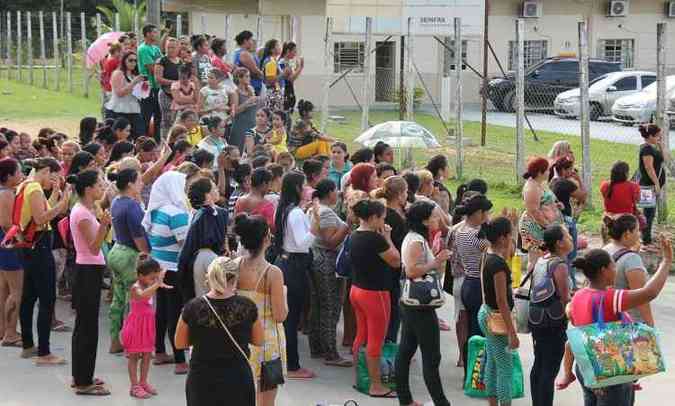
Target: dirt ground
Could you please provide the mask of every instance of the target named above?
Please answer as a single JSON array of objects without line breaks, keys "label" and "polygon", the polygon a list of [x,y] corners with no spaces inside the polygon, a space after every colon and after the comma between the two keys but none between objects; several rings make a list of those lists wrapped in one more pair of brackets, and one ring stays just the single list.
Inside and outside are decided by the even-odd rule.
[{"label": "dirt ground", "polygon": [[70,138],[76,138],[79,131],[79,121],[71,118],[53,118],[45,120],[12,120],[0,118],[0,127],[4,127],[12,129],[19,132],[25,132],[34,137],[38,134],[39,130],[46,127],[52,128],[58,132],[63,132]]}]

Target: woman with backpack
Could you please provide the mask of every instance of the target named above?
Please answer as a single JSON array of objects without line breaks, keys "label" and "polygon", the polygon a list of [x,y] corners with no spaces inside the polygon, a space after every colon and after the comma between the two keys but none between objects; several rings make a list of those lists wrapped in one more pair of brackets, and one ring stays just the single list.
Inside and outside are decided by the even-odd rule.
[{"label": "woman with backpack", "polygon": [[552,225],[545,229],[543,235],[544,244],[541,249],[548,253],[538,259],[532,272],[530,305],[529,314],[529,324],[532,334],[534,349],[534,362],[530,375],[532,406],[553,406],[555,378],[558,374],[565,350],[567,322],[565,307],[570,300],[570,293],[567,257],[574,248],[572,238],[566,228],[560,225]]},{"label": "woman with backpack", "polygon": [[[34,174],[18,187],[14,210],[20,210],[20,224],[15,224],[24,240],[19,254],[24,266],[23,289],[20,310],[20,319],[23,347],[21,358],[29,359],[37,354],[36,365],[63,365],[66,361],[62,357],[52,354],[50,350],[50,336],[52,320],[55,308],[56,282],[56,273],[54,257],[52,251],[52,231],[49,222],[68,209],[71,191],[67,186],[62,194],[59,188],[59,174],[62,168],[54,158],[38,158],[33,165]],[[33,333],[33,312],[36,301],[40,301],[37,324],[38,338],[38,349],[34,348]],[[53,189],[49,201],[45,195],[44,189]]]}]

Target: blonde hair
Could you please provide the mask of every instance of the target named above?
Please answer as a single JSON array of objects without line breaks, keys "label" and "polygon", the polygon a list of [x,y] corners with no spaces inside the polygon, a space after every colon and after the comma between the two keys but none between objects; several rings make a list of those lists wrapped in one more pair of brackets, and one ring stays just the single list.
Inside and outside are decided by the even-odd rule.
[{"label": "blonde hair", "polygon": [[212,261],[208,268],[206,276],[208,287],[212,290],[222,294],[227,290],[236,288],[239,275],[239,262],[227,257],[218,257]]},{"label": "blonde hair", "polygon": [[118,171],[121,171],[125,169],[133,169],[139,172],[139,173],[142,172],[142,166],[140,162],[137,158],[133,157],[126,157],[121,160],[117,166]]},{"label": "blonde hair", "polygon": [[186,175],[186,177],[188,180],[196,175],[200,173],[201,170],[199,166],[198,166],[192,162],[184,162],[181,164],[175,169],[176,171]]},{"label": "blonde hair", "polygon": [[379,199],[383,199],[390,201],[397,197],[407,189],[407,183],[402,176],[395,175],[390,177],[385,180],[382,187],[376,190],[375,194],[375,198]]},{"label": "blonde hair", "polygon": [[419,177],[420,181],[420,186],[424,185],[425,184],[433,183],[434,180],[433,175],[429,170],[423,169],[415,172],[415,174]]},{"label": "blonde hair", "polygon": [[70,146],[74,148],[75,152],[76,153],[81,151],[80,145],[76,142],[71,140],[68,140],[63,143],[61,147],[64,148],[62,147]]},{"label": "blonde hair", "polygon": [[185,135],[187,136],[189,132],[187,128],[182,125],[178,124],[176,124],[170,128],[168,135],[168,144],[170,145],[174,144],[181,135]]},{"label": "blonde hair", "polygon": [[550,151],[549,150],[548,158],[554,160],[562,156],[569,154],[572,150],[571,145],[567,140],[561,140],[554,143]]}]

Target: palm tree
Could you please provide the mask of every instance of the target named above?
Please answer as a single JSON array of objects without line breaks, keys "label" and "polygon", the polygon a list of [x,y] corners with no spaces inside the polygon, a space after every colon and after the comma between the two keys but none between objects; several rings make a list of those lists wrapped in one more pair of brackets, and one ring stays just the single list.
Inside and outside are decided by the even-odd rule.
[{"label": "palm tree", "polygon": [[[146,17],[146,2],[143,0],[134,5],[124,0],[112,0],[113,7],[111,8],[104,6],[97,6],[97,10],[103,15],[102,28],[102,32],[113,31],[115,26],[115,13],[119,14],[119,31],[126,32],[130,32],[144,25]],[[138,22],[135,27],[134,20],[136,17]]]}]

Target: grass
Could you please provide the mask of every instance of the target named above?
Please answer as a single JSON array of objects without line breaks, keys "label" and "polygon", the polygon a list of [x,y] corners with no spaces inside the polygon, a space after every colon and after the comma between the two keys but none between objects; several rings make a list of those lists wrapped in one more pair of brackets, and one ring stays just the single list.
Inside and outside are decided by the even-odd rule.
[{"label": "grass", "polygon": [[[452,191],[462,182],[475,178],[484,178],[490,186],[489,195],[495,205],[495,213],[505,207],[522,208],[521,189],[517,182],[514,165],[515,153],[515,128],[488,125],[487,145],[480,148],[480,122],[465,122],[464,134],[469,143],[465,148],[464,179],[449,179],[448,184]],[[85,116],[99,116],[99,85],[92,80],[90,98],[83,98],[79,92],[72,94],[63,91],[67,88],[64,84],[59,92],[6,80],[6,72],[0,71],[0,119],[17,122],[34,122],[36,127],[52,125],[49,120],[71,120],[69,128],[76,128],[80,119]],[[637,146],[592,139],[591,146],[593,209],[583,212],[580,223],[581,229],[587,231],[598,231],[601,218],[602,205],[599,193],[599,181],[608,178],[611,166],[617,160],[627,161],[633,169],[637,164]],[[445,131],[441,122],[430,114],[416,114],[416,121],[436,134],[443,147],[436,150],[415,150],[413,156],[418,166],[422,166],[431,156],[439,153],[448,156],[454,169],[456,159],[454,144],[443,135]],[[567,139],[581,159],[581,143],[579,137],[548,132],[538,131],[539,141],[535,141],[531,136],[526,135],[526,155],[546,155],[552,144],[561,139]],[[360,133],[360,112],[344,112],[345,122],[329,122],[328,133],[346,142],[352,151],[359,147],[353,141]],[[370,121],[376,123],[398,119],[398,112],[371,112]],[[675,207],[675,189],[671,189],[669,202],[671,207]],[[41,84],[41,72],[35,72],[35,83]],[[671,213],[668,220],[675,220],[675,213]],[[24,71],[24,81],[28,77]]]}]

